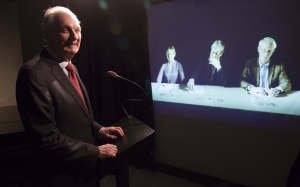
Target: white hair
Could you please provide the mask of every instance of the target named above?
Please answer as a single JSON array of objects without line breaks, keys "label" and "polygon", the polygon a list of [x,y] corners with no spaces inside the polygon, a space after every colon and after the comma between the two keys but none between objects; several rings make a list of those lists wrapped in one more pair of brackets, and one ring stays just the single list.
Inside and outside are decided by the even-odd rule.
[{"label": "white hair", "polygon": [[44,11],[44,18],[42,24],[42,31],[45,32],[49,26],[50,25],[52,24],[55,17],[60,14],[67,14],[74,18],[78,23],[80,26],[80,22],[75,14],[69,9],[65,7],[59,6],[54,6],[56,7],[51,7]]},{"label": "white hair", "polygon": [[263,38],[263,39],[259,41],[259,46],[262,46],[264,44],[269,44],[273,49],[274,50],[275,50],[277,46],[276,42],[273,38],[269,37],[267,37]]}]

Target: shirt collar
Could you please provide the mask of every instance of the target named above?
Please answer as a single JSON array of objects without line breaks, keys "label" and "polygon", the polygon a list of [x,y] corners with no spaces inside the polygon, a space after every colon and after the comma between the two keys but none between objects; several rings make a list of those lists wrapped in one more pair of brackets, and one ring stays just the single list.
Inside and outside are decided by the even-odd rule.
[{"label": "shirt collar", "polygon": [[264,64],[262,63],[258,60],[260,67],[260,68],[267,67],[269,66],[270,62],[270,60],[268,63]]}]

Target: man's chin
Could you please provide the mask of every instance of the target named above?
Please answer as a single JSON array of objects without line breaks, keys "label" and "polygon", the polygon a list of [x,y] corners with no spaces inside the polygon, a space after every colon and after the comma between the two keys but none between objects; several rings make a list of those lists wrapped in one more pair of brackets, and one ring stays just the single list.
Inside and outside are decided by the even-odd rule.
[{"label": "man's chin", "polygon": [[265,62],[269,61],[269,58],[268,57],[259,58],[261,59],[261,61]]},{"label": "man's chin", "polygon": [[77,45],[67,45],[69,46],[65,46],[65,50],[68,51],[76,51],[77,52],[78,51],[80,47]]},{"label": "man's chin", "polygon": [[68,61],[72,59],[74,55],[79,51],[77,49],[76,51],[74,50],[70,51],[64,51],[64,56],[63,54],[64,59]]},{"label": "man's chin", "polygon": [[66,52],[69,54],[75,55],[79,50],[79,48],[72,48],[70,49],[70,48],[65,51]]}]

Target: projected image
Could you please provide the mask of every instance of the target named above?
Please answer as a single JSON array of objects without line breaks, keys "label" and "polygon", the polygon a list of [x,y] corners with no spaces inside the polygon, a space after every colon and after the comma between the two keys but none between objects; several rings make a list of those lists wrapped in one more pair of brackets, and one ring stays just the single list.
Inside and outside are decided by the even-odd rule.
[{"label": "projected image", "polygon": [[[262,182],[262,186],[268,186],[265,179],[269,178],[273,181],[274,177],[269,177],[275,173],[270,170],[270,156],[263,155],[268,161],[263,160],[261,166],[265,164],[269,171],[264,171],[268,176],[257,175],[257,159],[261,157],[265,149],[269,154],[270,148],[274,147],[274,151],[286,153],[286,147],[295,143],[295,153],[298,154],[300,125],[300,78],[299,74],[300,14],[296,1],[276,0],[252,0],[248,1],[232,0],[162,0],[152,6],[147,13],[148,17],[148,43],[151,79],[153,121],[155,128],[155,161],[200,174],[206,174],[223,179],[239,180],[243,178],[247,182],[237,182],[244,185],[254,186]],[[176,60],[182,64],[184,71],[185,79],[181,82],[171,83],[156,80],[163,62],[167,59],[165,52],[169,46],[174,46],[176,50]],[[253,177],[252,170],[258,177],[255,183],[249,184]],[[286,139],[290,140],[286,145],[282,142]],[[281,143],[284,150],[279,151]],[[223,173],[219,168],[226,168]],[[228,172],[228,168],[232,168],[232,172]],[[280,138],[279,134],[285,135]],[[246,177],[235,177],[244,175]]]},{"label": "projected image", "polygon": [[[280,15],[275,14],[271,9],[267,10],[257,1],[260,6],[255,6],[255,1],[251,5],[235,2],[221,3],[221,1],[212,1],[200,2],[195,0],[188,3],[177,1],[162,4],[152,7],[149,13],[149,49],[152,80],[152,95],[155,102],[173,103],[184,104],[187,110],[189,105],[204,107],[209,107],[279,114],[300,116],[300,93],[299,89],[300,79],[290,79],[297,75],[293,70],[300,65],[296,64],[297,55],[289,53],[289,49],[298,44],[291,33],[295,32],[284,19],[292,19],[289,14],[284,18]],[[167,63],[160,65],[165,58],[162,51],[167,48]],[[255,7],[256,13],[254,16],[251,7]],[[280,3],[274,4],[280,8]],[[176,52],[174,47],[167,46],[176,46]],[[184,115],[185,111],[180,113]]]}]

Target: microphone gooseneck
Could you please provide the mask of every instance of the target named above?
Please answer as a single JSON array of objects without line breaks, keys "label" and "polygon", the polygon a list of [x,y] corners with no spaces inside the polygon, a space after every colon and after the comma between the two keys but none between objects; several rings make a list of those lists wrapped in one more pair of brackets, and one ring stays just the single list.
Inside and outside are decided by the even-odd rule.
[{"label": "microphone gooseneck", "polygon": [[117,73],[116,73],[113,71],[108,71],[107,74],[112,77],[115,78],[117,77]]},{"label": "microphone gooseneck", "polygon": [[142,101],[146,99],[147,95],[146,91],[139,85],[136,83],[132,81],[121,76],[117,75],[117,73],[113,71],[108,71],[107,74],[112,77],[115,78],[119,78],[127,81],[137,86],[138,87],[144,92],[145,96],[144,98],[140,99],[127,99],[123,101],[122,102],[122,107],[127,117],[130,119],[131,117],[127,112],[127,111],[124,106],[124,103],[130,101]]}]

